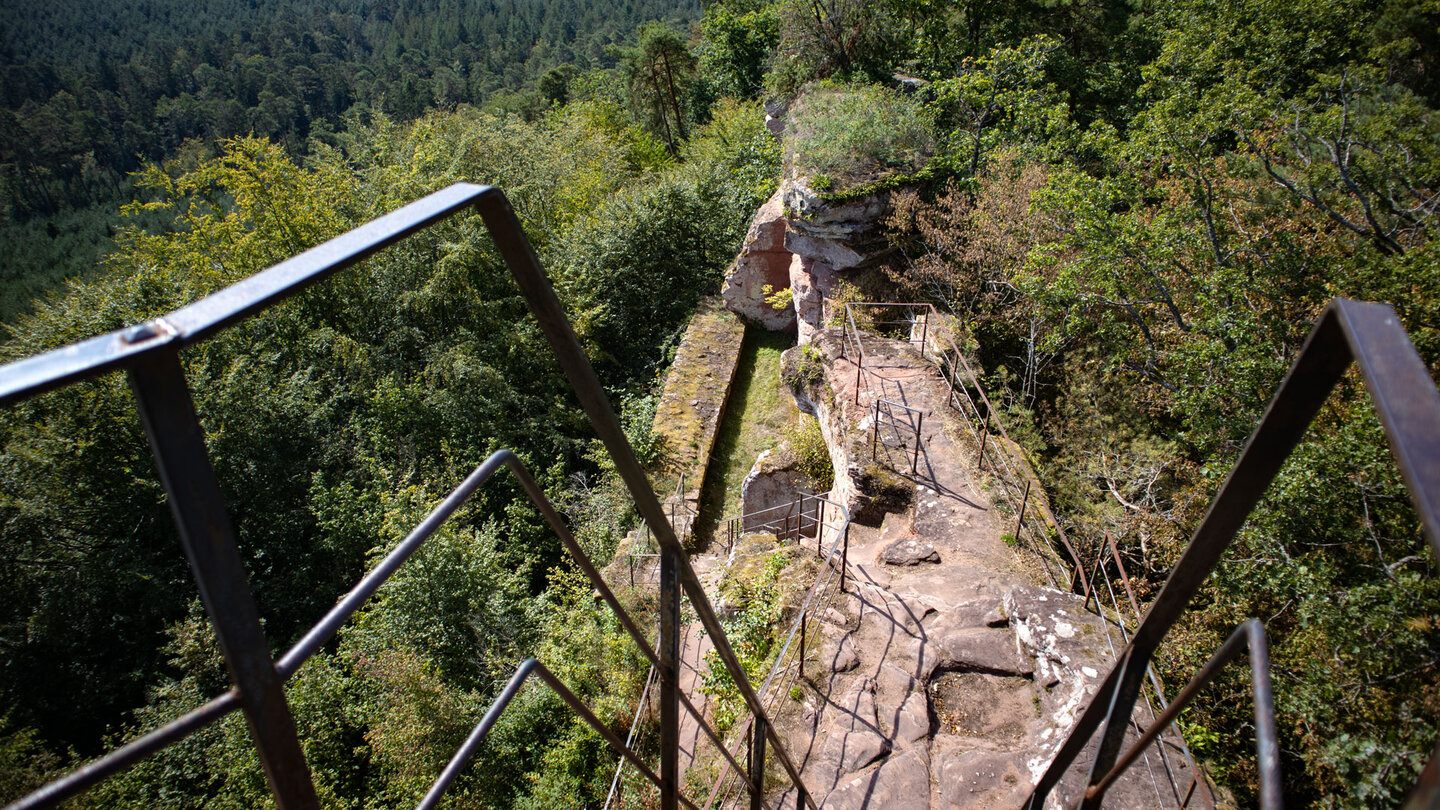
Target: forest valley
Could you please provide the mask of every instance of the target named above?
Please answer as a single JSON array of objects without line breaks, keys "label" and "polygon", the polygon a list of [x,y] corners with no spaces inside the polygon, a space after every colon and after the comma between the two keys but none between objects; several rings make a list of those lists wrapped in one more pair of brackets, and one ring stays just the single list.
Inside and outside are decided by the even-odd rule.
[{"label": "forest valley", "polygon": [[[665,457],[650,435],[656,383],[699,296],[715,291],[754,210],[791,171],[834,198],[887,193],[883,258],[850,274],[854,297],[931,301],[957,316],[969,351],[1084,556],[1112,533],[1143,601],[1155,593],[1326,302],[1337,295],[1392,303],[1432,372],[1440,371],[1440,258],[1433,229],[1440,196],[1440,9],[1436,0],[1176,0],[1161,4],[1110,1],[729,0],[704,6],[407,0],[316,7],[291,0],[192,4],[131,0],[101,10],[68,1],[5,10],[0,141],[6,361],[164,313],[454,181],[490,182],[508,193],[636,445],[651,464]],[[636,519],[479,222],[459,217],[187,352],[186,369],[272,644],[284,648],[491,449],[514,447],[566,514],[591,555],[603,562]],[[17,796],[224,690],[227,677],[190,579],[124,378],[112,374],[0,413],[0,801]],[[1433,747],[1440,724],[1440,580],[1362,385],[1348,376],[1161,654],[1161,677],[1181,685],[1242,618],[1261,617],[1271,638],[1286,798],[1297,806],[1398,806]],[[537,655],[617,729],[629,723],[645,672],[633,650],[512,484],[497,479],[287,688],[324,802],[354,808],[414,804],[522,656]],[[451,794],[457,807],[580,808],[603,802],[614,755],[551,693],[527,689]],[[233,715],[96,789],[76,806],[251,807],[269,801],[242,718]],[[1235,667],[1181,718],[1188,742],[1237,806],[1255,803],[1249,686]],[[763,125],[765,99],[791,109],[783,150]]]}]

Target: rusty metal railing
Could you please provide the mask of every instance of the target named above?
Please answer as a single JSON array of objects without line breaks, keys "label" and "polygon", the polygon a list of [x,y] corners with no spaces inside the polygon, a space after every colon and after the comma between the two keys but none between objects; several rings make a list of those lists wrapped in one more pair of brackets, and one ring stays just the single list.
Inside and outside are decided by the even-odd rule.
[{"label": "rusty metal railing", "polygon": [[[1102,617],[1102,627],[1112,663],[1116,661],[1133,633],[1132,621],[1137,627],[1143,615],[1113,537],[1107,529],[1090,570],[1089,592],[1095,603],[1092,609],[1087,598],[1086,607]],[[1189,808],[1192,799],[1198,798],[1200,805],[1208,810],[1213,810],[1216,804],[1212,789],[1202,774],[1184,737],[1172,727],[1169,740],[1164,739],[1165,730],[1162,726],[1153,736],[1152,745],[1173,798],[1181,808]],[[1147,680],[1138,699],[1144,714],[1153,724],[1159,717],[1156,706],[1163,712],[1170,708],[1165,687],[1152,666],[1147,666]],[[1106,563],[1107,553],[1116,568],[1131,612],[1127,614],[1121,603]],[[1183,786],[1177,779],[1177,768],[1171,761],[1173,754],[1172,746],[1178,749],[1190,772],[1189,782]],[[1146,751],[1141,755],[1154,783],[1156,774],[1150,751]],[[1119,632],[1120,643],[1117,647],[1111,632],[1112,623]],[[1162,795],[1160,784],[1154,784],[1158,799]],[[1109,605],[1105,604],[1104,595],[1109,595]]]},{"label": "rusty metal railing", "polygon": [[[890,449],[902,450],[902,456],[909,456],[909,473],[915,476],[922,448],[922,430],[925,414],[921,410],[899,402],[877,397],[872,411],[871,450],[871,461],[879,461],[880,449],[884,448],[887,464],[893,468],[900,468],[889,461]],[[887,435],[882,435],[882,424],[889,429]]]},{"label": "rusty metal railing", "polygon": [[[814,531],[816,557],[821,561],[821,569],[788,627],[783,641],[758,691],[769,714],[751,712],[730,735],[734,756],[727,756],[728,767],[722,768],[712,785],[704,810],[731,807],[738,797],[749,792],[751,810],[762,808],[759,793],[748,789],[749,785],[763,783],[766,759],[766,740],[772,732],[772,717],[780,711],[780,704],[796,678],[803,678],[812,614],[828,606],[832,595],[844,591],[847,578],[850,516],[844,505],[818,495],[802,495],[793,508],[784,505],[756,511],[730,521],[741,526],[743,531],[773,531],[778,528],[792,533],[797,544],[804,548],[809,529]],[[798,808],[810,798],[803,784],[792,783]],[[747,766],[743,771],[735,760],[743,747],[747,754]],[[815,505],[806,519],[807,503]]]},{"label": "rusty metal railing", "polygon": [[[678,685],[679,619],[682,598],[686,597],[751,713],[767,719],[766,709],[747,678],[662,507],[504,194],[496,188],[460,183],[434,193],[165,316],[0,367],[0,405],[6,405],[112,371],[126,370],[187,559],[234,685],[212,701],[18,800],[10,808],[52,807],[237,709],[243,711],[273,798],[280,810],[309,810],[320,805],[283,686],[301,666],[467,496],[503,464],[509,467],[647,659],[656,667],[659,696],[660,764],[654,772],[538,661],[526,661],[434,785],[422,806],[433,806],[528,677],[539,677],[659,790],[661,810],[696,806],[682,794],[678,776],[678,728],[681,707],[690,712],[727,756],[724,746]],[[282,658],[272,657],[180,360],[181,350],[286,299],[418,231],[463,211],[478,211],[646,525],[654,532],[661,556],[658,643],[653,648],[577,545],[532,479],[507,450],[493,455]],[[809,808],[816,808],[775,730],[767,724],[767,734],[776,758]]]},{"label": "rusty metal railing", "polygon": [[[1351,363],[1358,367],[1431,548],[1440,558],[1440,391],[1390,306],[1336,298],[1326,307],[1237,461],[1140,624],[1030,796],[1026,808],[1038,810],[1098,731],[1100,738],[1079,807],[1100,808],[1107,785],[1134,759],[1128,755],[1117,760],[1143,680],[1156,650],[1204,583]],[[1269,703],[1269,685],[1256,677],[1255,685],[1262,807],[1279,807],[1278,767],[1273,720],[1258,718]],[[1181,696],[1188,698],[1226,657],[1238,651],[1240,634],[1251,640],[1252,668],[1268,669],[1263,646],[1254,643],[1258,622],[1242,626]],[[1440,749],[1438,745],[1405,806],[1414,809],[1440,807]],[[1168,726],[1177,710],[1173,704],[1151,728]]]},{"label": "rusty metal railing", "polygon": [[[932,304],[865,302],[834,307],[830,321],[842,324],[843,353],[857,364],[856,388],[864,384],[879,404],[890,386],[898,389],[892,395],[903,399],[903,388],[873,372],[873,365],[866,367],[860,329],[910,344],[925,358],[937,363],[948,386],[947,403],[961,415],[975,442],[977,467],[989,471],[998,487],[999,503],[1009,508],[1015,520],[1010,538],[1029,547],[1052,585],[1080,592],[1101,618],[1112,661],[1118,660],[1119,651],[1129,639],[1125,616],[1119,605],[1102,555],[1087,568],[1042,496],[1032,497],[1032,475],[1018,458],[1001,418],[966,359],[942,324],[946,323]],[[1191,797],[1198,796],[1203,806],[1214,807],[1214,800],[1183,737],[1176,733],[1173,739],[1190,771],[1190,784],[1183,786],[1177,781],[1177,770],[1164,743],[1155,741],[1153,763],[1149,752],[1143,753],[1159,806],[1165,804],[1166,789],[1177,804],[1187,808]],[[1157,716],[1154,705],[1168,706],[1164,688],[1153,670],[1141,697],[1152,719]],[[1052,545],[1052,535],[1075,563],[1072,571],[1065,573]],[[1113,611],[1102,603],[1097,577],[1110,593]],[[1117,647],[1111,634],[1112,622],[1120,630],[1121,642]],[[1131,602],[1139,622],[1139,609],[1132,595]],[[888,319],[881,317],[889,312],[899,315]]]},{"label": "rusty metal railing", "polygon": [[[814,539],[816,559],[820,559],[822,568],[793,619],[758,692],[767,710],[773,713],[795,677],[803,677],[811,614],[838,589],[844,591],[847,574],[850,518],[846,507],[822,495],[803,493],[790,502],[749,512],[724,520],[729,550],[742,535],[761,532],[773,534],[781,541],[792,541],[802,548],[807,548],[806,539]],[[724,744],[715,744],[726,764],[716,778],[703,809],[728,806],[736,790],[750,791],[748,786],[762,784],[765,759],[763,742],[757,747],[752,729],[759,723],[769,723],[768,718],[748,714]],[[609,808],[619,796],[620,781],[627,760],[618,761],[604,808]],[[643,705],[632,719],[629,739],[637,738],[641,731]],[[810,801],[802,787],[798,792],[798,802]],[[744,767],[737,761],[743,747],[747,761]]]},{"label": "rusty metal railing", "polygon": [[[841,323],[842,355],[855,365],[855,403],[859,403],[863,389],[876,399],[903,399],[903,389],[898,383],[882,378],[867,361],[861,331],[887,334],[916,348],[922,358],[936,362],[949,385],[948,404],[958,411],[976,443],[978,467],[993,473],[1003,503],[1017,517],[1015,541],[1026,543],[1040,563],[1050,584],[1089,595],[1085,564],[1043,498],[1030,499],[1030,476],[1024,463],[1013,455],[1017,446],[1010,438],[997,409],[992,405],[977,376],[950,336],[938,327],[942,320],[934,305],[927,303],[856,302],[839,305],[826,301],[827,321]],[[1053,546],[1056,541],[1070,559],[1069,572]],[[868,312],[899,312],[897,320],[884,320]],[[1003,444],[991,441],[991,429],[997,432]],[[887,395],[890,387],[899,389],[895,395]]]}]

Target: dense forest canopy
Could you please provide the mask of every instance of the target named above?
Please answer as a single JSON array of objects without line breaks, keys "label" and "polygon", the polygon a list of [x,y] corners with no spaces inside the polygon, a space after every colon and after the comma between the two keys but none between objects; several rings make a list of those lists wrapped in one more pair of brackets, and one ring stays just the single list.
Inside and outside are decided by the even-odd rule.
[{"label": "dense forest canopy", "polygon": [[[205,8],[140,2],[108,16],[66,3],[4,12],[0,168],[8,338],[0,356],[15,358],[160,313],[455,180],[492,182],[507,190],[638,444],[645,442],[656,374],[697,296],[715,288],[754,207],[776,187],[782,154],[761,125],[760,97],[788,104],[805,125],[787,135],[787,164],[832,197],[889,193],[883,260],[850,276],[866,294],[932,301],[955,314],[988,386],[1086,556],[1113,534],[1143,600],[1154,595],[1326,301],[1340,294],[1393,304],[1433,372],[1440,363],[1440,263],[1433,231],[1440,181],[1440,8],[1433,0],[1086,2],[726,0],[708,6],[538,3],[216,3]],[[602,561],[634,520],[477,222],[460,219],[425,234],[187,354],[184,360],[273,643],[281,648],[491,448],[514,446]],[[12,796],[222,690],[224,673],[186,573],[123,379],[110,376],[0,414],[0,623],[0,799]],[[1243,617],[1260,616],[1272,640],[1286,790],[1292,804],[1397,806],[1435,744],[1440,718],[1440,579],[1358,377],[1349,376],[1246,528],[1158,664],[1174,689]],[[355,808],[413,803],[522,654],[538,653],[618,727],[627,722],[644,673],[533,513],[497,482],[296,680],[289,691],[325,801]],[[542,692],[527,692],[457,791],[475,807],[586,807],[603,797],[612,761],[600,740]],[[242,721],[234,717],[98,789],[87,805],[252,806],[265,794]],[[1224,792],[1254,802],[1248,688],[1238,668],[1182,720],[1190,743]],[[61,286],[59,263],[111,251],[103,266]],[[123,222],[100,212],[130,200]]]},{"label": "dense forest canopy", "polygon": [[[23,310],[29,300],[58,280],[88,273],[106,251],[119,222],[114,211],[136,192],[128,176],[145,164],[189,154],[191,160],[213,156],[219,139],[252,134],[285,144],[292,153],[304,154],[314,142],[335,145],[352,126],[382,115],[405,123],[434,108],[481,104],[535,118],[554,100],[564,101],[575,73],[614,67],[639,23],[659,19],[687,22],[699,9],[674,0],[608,3],[436,0],[320,4],[297,2],[148,2],[30,4],[7,8],[0,24],[0,230],[6,244],[0,255],[0,318]],[[576,93],[607,93],[605,73],[580,81]]]}]

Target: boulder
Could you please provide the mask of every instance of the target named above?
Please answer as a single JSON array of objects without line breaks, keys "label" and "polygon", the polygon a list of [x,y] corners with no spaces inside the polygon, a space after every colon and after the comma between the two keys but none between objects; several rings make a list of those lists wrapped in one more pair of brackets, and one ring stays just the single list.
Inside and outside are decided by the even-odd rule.
[{"label": "boulder", "polygon": [[1015,636],[1006,629],[976,628],[953,628],[940,624],[931,631],[932,637],[939,649],[943,667],[1012,675],[1030,675],[1033,671],[1032,659],[1018,651]]},{"label": "boulder", "polygon": [[914,538],[903,538],[893,543],[882,550],[878,556],[879,561],[886,564],[897,566],[914,566],[923,563],[937,564],[941,562],[941,557],[932,545]]}]

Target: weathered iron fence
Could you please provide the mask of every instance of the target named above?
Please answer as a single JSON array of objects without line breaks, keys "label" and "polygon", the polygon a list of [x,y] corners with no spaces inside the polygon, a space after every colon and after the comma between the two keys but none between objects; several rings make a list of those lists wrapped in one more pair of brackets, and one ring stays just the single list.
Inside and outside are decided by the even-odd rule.
[{"label": "weathered iron fence", "polygon": [[[874,402],[871,436],[871,461],[882,461],[879,454],[884,451],[884,463],[897,470],[905,466],[904,457],[908,456],[909,473],[913,476],[917,474],[917,468],[922,449],[922,430],[925,413],[919,409],[887,399],[877,397]],[[897,464],[891,460],[891,450],[899,450],[903,459]]]},{"label": "weathered iron fence", "polygon": [[[950,387],[948,402],[959,412],[977,444],[977,466],[993,473],[1001,505],[1017,518],[1013,541],[1027,545],[1053,586],[1089,595],[1084,563],[1043,498],[1030,499],[1031,476],[1028,466],[1017,455],[1019,446],[1010,440],[998,411],[992,406],[978,379],[951,337],[936,326],[943,320],[933,305],[922,303],[853,302],[840,305],[827,303],[828,322],[838,323],[842,331],[842,355],[855,365],[855,404],[864,391],[877,401],[903,400],[903,389],[891,395],[887,388],[901,389],[899,384],[874,372],[874,361],[867,362],[862,331],[891,336],[914,346],[922,357],[938,364]],[[919,424],[915,424],[916,448],[911,467],[912,476],[919,458]],[[1069,571],[1054,546],[1057,541],[1071,561]],[[997,430],[1000,442],[991,441],[991,429]],[[889,320],[872,313],[895,313]]]},{"label": "weathered iron fence", "polygon": [[[762,694],[753,689],[662,507],[504,194],[496,188],[461,183],[437,192],[165,316],[0,367],[0,405],[6,405],[112,371],[126,370],[183,546],[234,686],[213,700],[20,799],[11,808],[52,807],[238,709],[243,712],[274,800],[282,810],[308,810],[320,805],[283,687],[303,665],[445,519],[501,465],[508,466],[658,675],[660,748],[659,771],[653,770],[538,661],[525,661],[438,779],[421,806],[434,806],[529,676],[539,677],[658,790],[661,810],[697,806],[681,793],[678,775],[679,711],[688,710],[716,745],[724,745],[678,685],[680,603],[686,597],[750,711],[761,720],[776,759],[800,793],[803,805],[815,808],[780,738],[768,725]],[[558,362],[658,544],[660,557],[658,641],[653,647],[578,546],[534,482],[508,450],[493,454],[282,658],[272,658],[180,360],[180,351],[293,295],[430,225],[472,208],[478,212],[550,344]],[[745,781],[753,792],[764,788],[757,780]]]},{"label": "weathered iron fence", "polygon": [[[1278,808],[1281,802],[1278,754],[1264,628],[1254,618],[1242,624],[1171,703],[1151,664],[1154,654],[1221,557],[1351,362],[1358,366],[1431,547],[1440,558],[1440,392],[1391,307],[1337,298],[1324,311],[1236,463],[1163,587],[1143,616],[1112,536],[1099,543],[1089,575],[1062,528],[1042,503],[1036,504],[1046,519],[1036,539],[1053,531],[1076,565],[1070,583],[1105,620],[1107,639],[1113,622],[1125,643],[1114,655],[1116,663],[1034,790],[1026,807],[1039,810],[1098,730],[1102,737],[1077,806],[1097,809],[1117,777],[1155,746],[1182,807],[1197,795],[1206,806],[1215,806],[1207,784],[1195,774],[1185,789],[1176,784],[1160,740],[1179,712],[1226,664],[1248,648],[1257,732],[1257,758],[1261,807]],[[977,442],[979,466],[994,470],[1008,500],[1020,493],[1016,535],[1026,526],[1030,476],[1010,453],[995,452],[992,426],[1007,447],[1015,447],[965,357],[948,337],[935,352],[927,343],[937,339],[938,312],[929,304],[899,304],[901,337],[914,344],[917,329],[922,357],[927,351],[949,373],[951,405],[964,414]],[[1409,810],[1440,807],[1440,747],[1438,743],[1405,806]],[[1136,621],[1132,631],[1108,570],[1107,553],[1120,579]],[[1119,751],[1135,724],[1138,701],[1152,720],[1124,754]],[[844,349],[863,353],[856,318],[846,316]],[[1096,578],[1103,582],[1111,604],[1104,606]],[[1177,745],[1193,766],[1191,754],[1176,733]],[[857,401],[863,361],[857,358]],[[855,306],[882,308],[887,304],[860,304]]]},{"label": "weathered iron fence", "polygon": [[[772,720],[796,679],[803,678],[811,629],[811,616],[829,606],[834,595],[844,591],[847,578],[850,517],[843,505],[818,495],[802,495],[789,514],[806,515],[805,503],[814,504],[813,519],[793,521],[788,517],[765,519],[763,515],[783,509],[784,505],[733,519],[729,522],[747,527],[743,531],[772,531],[776,524],[793,532],[796,543],[804,547],[808,529],[813,527],[816,555],[821,561],[821,569],[792,620],[775,658],[758,691],[767,712],[749,714],[729,735],[732,752],[712,786],[705,809],[730,807],[748,792],[751,810],[762,808],[762,793],[749,789],[751,784],[763,784],[767,758],[766,742],[773,734]],[[792,782],[797,808],[809,798],[804,785]],[[748,755],[746,769],[742,771],[735,759],[742,746]],[[750,524],[742,519],[753,515],[762,518]]]},{"label": "weathered iron fence", "polygon": [[[1093,609],[1087,597],[1086,607],[1105,619],[1102,625],[1111,662],[1118,661],[1120,652],[1129,642],[1135,625],[1139,624],[1142,614],[1128,575],[1113,538],[1107,530],[1091,567],[1087,590],[1094,601]],[[1154,753],[1166,778],[1171,795],[1181,808],[1189,807],[1192,800],[1198,799],[1202,807],[1212,810],[1215,806],[1215,798],[1209,784],[1203,777],[1184,737],[1176,729],[1163,727],[1152,736]],[[1137,711],[1146,722],[1153,723],[1160,717],[1156,705],[1164,713],[1174,705],[1167,702],[1167,691],[1152,665],[1147,667],[1147,682],[1138,699],[1144,711]],[[1182,785],[1177,781],[1177,769],[1172,762],[1173,750],[1178,750],[1189,769],[1190,775],[1188,784]],[[1130,611],[1123,609],[1106,561],[1108,555],[1124,588]],[[1149,750],[1138,756],[1144,759],[1153,778],[1155,771]],[[1119,632],[1120,642],[1117,646],[1111,627]],[[1136,732],[1144,730],[1136,723]],[[1107,594],[1109,598],[1108,605],[1103,597]],[[1162,788],[1155,784],[1158,795]]]},{"label": "weathered iron fence", "polygon": [[[1433,553],[1440,558],[1440,392],[1391,307],[1337,298],[1324,310],[1242,453],[1161,589],[1082,716],[1033,791],[1026,807],[1038,810],[1098,730],[1101,742],[1090,766],[1081,808],[1100,808],[1107,787],[1133,760],[1132,755],[1119,756],[1140,691],[1155,653],[1219,561],[1352,362],[1358,367]],[[1249,644],[1257,721],[1257,748],[1262,808],[1280,807],[1278,753],[1268,677],[1268,657],[1258,622],[1252,620],[1238,629],[1142,738],[1142,742],[1170,725],[1179,709],[1225,663],[1238,653],[1242,639]],[[1437,745],[1405,807],[1415,809],[1440,807],[1440,749]]]},{"label": "weathered iron fence", "polygon": [[[830,597],[846,586],[850,518],[844,506],[821,495],[803,493],[786,503],[753,511],[724,520],[725,529],[726,549],[732,549],[744,534],[768,533],[807,549],[807,539],[815,541],[815,557],[821,561],[821,568],[790,624],[759,691],[763,704],[772,715],[796,678],[803,678],[811,618],[818,607],[828,606]],[[754,736],[754,728],[768,729],[769,717],[748,712],[722,744],[715,745],[724,762],[703,808],[726,807],[737,799],[737,791],[747,792],[750,785],[762,785],[766,758],[763,732],[758,744]],[[617,799],[627,760],[619,761],[605,805],[608,809]],[[637,739],[642,734],[643,700],[633,719],[628,738]],[[810,800],[801,788],[797,793],[797,807]],[[760,800],[760,795],[750,791],[752,804]],[[738,763],[743,750],[746,765]]]},{"label": "weathered iron fence", "polygon": [[[660,554],[657,541],[647,524],[642,523],[635,533],[634,539],[623,554],[626,561],[630,586],[634,588],[641,585],[658,583]],[[672,533],[683,543],[693,529],[699,514],[686,497],[686,475],[681,473],[674,489],[663,505]]]}]

